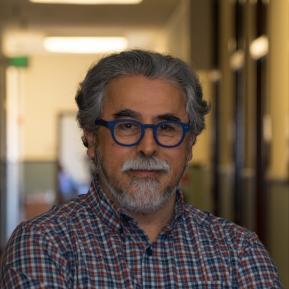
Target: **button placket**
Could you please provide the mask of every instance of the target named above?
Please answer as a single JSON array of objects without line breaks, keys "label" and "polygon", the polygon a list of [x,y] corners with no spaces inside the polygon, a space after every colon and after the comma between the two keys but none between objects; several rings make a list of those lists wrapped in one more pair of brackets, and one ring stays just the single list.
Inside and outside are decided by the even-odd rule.
[{"label": "button placket", "polygon": [[150,257],[151,256],[153,255],[153,250],[151,245],[149,245],[146,249],[145,254],[146,252],[146,255]]}]

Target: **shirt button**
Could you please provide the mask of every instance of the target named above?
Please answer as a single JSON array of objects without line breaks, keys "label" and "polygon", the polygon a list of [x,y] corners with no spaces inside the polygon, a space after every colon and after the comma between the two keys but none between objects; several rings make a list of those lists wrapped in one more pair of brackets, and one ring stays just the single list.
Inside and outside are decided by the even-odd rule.
[{"label": "shirt button", "polygon": [[152,248],[151,247],[150,245],[146,250],[147,257],[148,256],[152,256],[153,252]]}]

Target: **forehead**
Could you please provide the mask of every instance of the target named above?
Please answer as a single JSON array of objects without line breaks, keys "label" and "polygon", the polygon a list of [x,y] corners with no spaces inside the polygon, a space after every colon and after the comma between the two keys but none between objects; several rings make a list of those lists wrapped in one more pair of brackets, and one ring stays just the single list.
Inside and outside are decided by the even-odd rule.
[{"label": "forehead", "polygon": [[155,117],[167,113],[173,114],[183,118],[186,116],[185,106],[185,99],[184,94],[181,88],[178,84],[168,80],[162,79],[152,79],[138,75],[132,76],[122,76],[114,79],[109,82],[106,88],[105,97],[103,105],[102,114],[104,116],[111,117],[119,111],[127,109],[134,111],[141,115]]}]

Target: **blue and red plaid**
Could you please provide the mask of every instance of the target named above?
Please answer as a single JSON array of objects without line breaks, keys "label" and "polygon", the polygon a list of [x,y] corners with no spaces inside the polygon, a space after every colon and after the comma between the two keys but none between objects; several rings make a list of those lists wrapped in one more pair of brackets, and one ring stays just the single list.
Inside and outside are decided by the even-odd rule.
[{"label": "blue and red plaid", "polygon": [[4,255],[0,276],[0,289],[27,288],[31,289],[50,288],[57,289],[72,288],[123,288],[127,289],[146,288],[231,288],[281,288],[278,274],[267,252],[254,233],[248,231],[228,221],[200,211],[183,202],[182,194],[178,192],[174,219],[162,232],[156,242],[150,243],[148,238],[132,219],[120,210],[116,210],[97,185],[93,183],[88,194],[70,202],[62,207],[53,209],[47,213],[33,220],[19,225],[10,239]]}]

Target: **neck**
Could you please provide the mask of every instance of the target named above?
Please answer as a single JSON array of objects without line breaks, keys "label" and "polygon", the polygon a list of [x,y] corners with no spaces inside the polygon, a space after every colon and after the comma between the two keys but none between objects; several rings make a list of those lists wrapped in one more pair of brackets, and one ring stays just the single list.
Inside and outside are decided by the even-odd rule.
[{"label": "neck", "polygon": [[169,224],[173,216],[174,212],[176,198],[176,194],[173,194],[171,198],[166,202],[164,206],[157,211],[152,213],[145,214],[137,213],[133,212],[133,213],[129,212],[130,216],[132,216],[136,221],[139,227],[145,232],[149,239],[151,243],[155,241],[164,227]]}]

